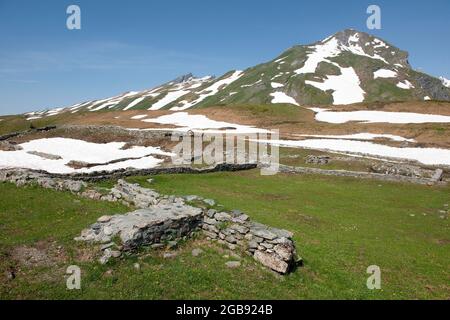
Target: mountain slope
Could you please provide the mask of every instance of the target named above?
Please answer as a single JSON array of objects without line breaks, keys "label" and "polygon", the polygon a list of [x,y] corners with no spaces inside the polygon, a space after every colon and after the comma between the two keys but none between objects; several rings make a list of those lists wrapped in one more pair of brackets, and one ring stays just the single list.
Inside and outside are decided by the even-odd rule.
[{"label": "mountain slope", "polygon": [[342,105],[363,102],[387,101],[434,100],[450,101],[450,89],[446,80],[436,78],[412,69],[408,61],[408,53],[399,49],[383,40],[363,32],[349,29],[337,33],[323,40],[310,45],[297,45],[287,50],[273,60],[242,71],[231,71],[218,78],[211,77],[195,78],[191,73],[155,88],[139,92],[129,92],[110,98],[85,102],[69,107],[28,114],[31,119],[67,111],[75,113],[81,110],[93,111],[143,109],[156,110],[162,109],[179,110],[215,105],[289,103],[297,105],[328,104]]}]

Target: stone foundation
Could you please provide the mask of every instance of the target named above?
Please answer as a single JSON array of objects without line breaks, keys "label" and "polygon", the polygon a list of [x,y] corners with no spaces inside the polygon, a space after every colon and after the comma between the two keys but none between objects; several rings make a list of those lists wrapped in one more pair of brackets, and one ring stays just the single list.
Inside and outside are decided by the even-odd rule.
[{"label": "stone foundation", "polygon": [[[291,232],[270,227],[256,222],[252,222],[246,214],[238,210],[227,212],[207,208],[217,205],[213,199],[206,199],[193,195],[181,197],[162,195],[153,190],[121,180],[111,189],[104,189],[108,192],[101,192],[95,189],[89,189],[88,183],[69,179],[56,178],[51,175],[27,170],[0,170],[0,180],[14,183],[19,186],[36,184],[45,188],[72,192],[81,196],[103,201],[120,202],[128,206],[140,209],[123,215],[101,216],[96,222],[82,231],[80,236],[74,240],[100,243],[103,254],[100,261],[105,264],[110,258],[119,257],[126,251],[131,251],[142,246],[162,247],[182,239],[186,239],[196,232],[203,232],[208,239],[227,246],[231,250],[241,250],[246,252],[266,267],[283,274],[289,272],[296,264],[296,251]],[[117,238],[121,241],[118,245],[112,241]],[[190,202],[196,202],[196,206],[191,205]],[[115,246],[118,250],[111,250]]]}]

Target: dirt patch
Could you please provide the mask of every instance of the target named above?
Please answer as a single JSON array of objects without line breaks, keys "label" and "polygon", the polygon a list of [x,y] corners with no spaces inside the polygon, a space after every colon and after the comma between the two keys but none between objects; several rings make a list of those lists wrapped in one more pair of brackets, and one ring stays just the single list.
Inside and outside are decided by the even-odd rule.
[{"label": "dirt patch", "polygon": [[13,248],[9,254],[10,258],[18,264],[22,266],[32,267],[41,266],[51,266],[61,262],[66,261],[67,257],[65,251],[61,246],[57,246],[54,242],[39,241],[33,246],[18,246]]}]

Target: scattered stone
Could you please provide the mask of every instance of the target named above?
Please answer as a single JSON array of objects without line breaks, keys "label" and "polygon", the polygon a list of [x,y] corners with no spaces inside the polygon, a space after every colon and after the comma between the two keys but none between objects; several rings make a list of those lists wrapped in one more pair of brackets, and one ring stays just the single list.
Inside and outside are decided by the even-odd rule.
[{"label": "scattered stone", "polygon": [[169,241],[167,244],[167,248],[170,249],[174,249],[178,246],[178,242],[176,241]]},{"label": "scattered stone", "polygon": [[139,271],[141,267],[139,263],[134,263],[133,266],[134,269],[138,271]]},{"label": "scattered stone", "polygon": [[443,176],[443,170],[441,169],[436,169],[432,177],[431,176],[431,181],[434,182],[438,182],[442,180]]},{"label": "scattered stone", "polygon": [[215,214],[215,218],[216,220],[224,222],[225,221],[230,221],[231,219],[231,215],[225,212],[219,212]]},{"label": "scattered stone", "polygon": [[191,202],[199,199],[199,197],[195,195],[187,195],[189,196],[185,196],[184,199],[189,202]]},{"label": "scattered stone", "polygon": [[97,219],[97,222],[101,223],[105,223],[110,221],[111,220],[111,216],[105,215]]},{"label": "scattered stone", "polygon": [[215,205],[215,201],[211,199],[204,199],[203,202],[210,206],[214,206]]},{"label": "scattered stone", "polygon": [[206,214],[209,218],[214,218],[214,214],[215,215],[217,211],[213,209],[209,209]]},{"label": "scattered stone", "polygon": [[120,251],[116,250],[112,250],[111,252],[111,256],[114,258],[118,258],[121,257],[122,253]]},{"label": "scattered stone", "polygon": [[178,255],[177,254],[176,252],[166,252],[163,254],[163,258],[165,259],[169,259],[174,258]]},{"label": "scattered stone", "polygon": [[12,280],[16,278],[15,272],[11,270],[7,270],[5,273],[5,275],[8,280]]},{"label": "scattered stone", "polygon": [[203,250],[198,248],[194,249],[192,251],[192,256],[196,257],[203,253]]},{"label": "scattered stone", "polygon": [[0,141],[0,150],[3,151],[19,151],[23,149],[20,145],[18,145],[6,140],[2,141]]},{"label": "scattered stone", "polygon": [[151,248],[154,249],[159,249],[164,247],[164,244],[160,243],[155,243],[151,245]]},{"label": "scattered stone", "polygon": [[113,245],[114,247],[114,243],[112,242],[105,244],[100,247],[100,250],[104,251],[105,250],[112,247]]},{"label": "scattered stone", "polygon": [[103,255],[102,255],[99,260],[100,264],[104,265],[105,264],[109,261],[112,256],[111,250],[110,249],[106,249],[103,251]]},{"label": "scattered stone", "polygon": [[229,268],[237,268],[241,266],[241,262],[239,261],[229,261],[224,264]]},{"label": "scattered stone", "polygon": [[330,159],[330,157],[328,156],[322,156],[308,155],[305,159],[305,163],[322,165],[327,164],[329,163]]}]

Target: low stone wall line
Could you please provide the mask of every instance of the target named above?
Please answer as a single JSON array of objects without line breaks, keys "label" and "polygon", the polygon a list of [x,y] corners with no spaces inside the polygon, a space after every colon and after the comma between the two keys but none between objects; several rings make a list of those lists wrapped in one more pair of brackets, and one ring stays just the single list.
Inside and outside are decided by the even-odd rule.
[{"label": "low stone wall line", "polygon": [[360,178],[373,179],[385,181],[398,182],[408,182],[410,183],[427,185],[434,184],[446,184],[446,181],[441,181],[442,177],[442,169],[436,169],[436,174],[432,179],[405,176],[399,175],[393,175],[377,173],[368,172],[364,172],[341,170],[331,170],[316,168],[302,167],[298,167],[283,165],[279,165],[279,172],[283,173],[304,174],[313,174],[326,175],[348,177]]}]

